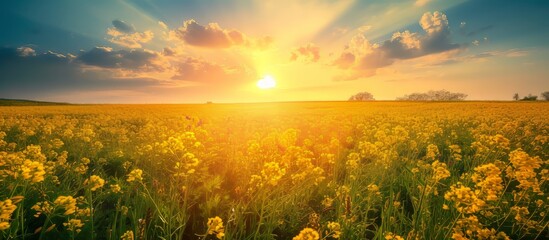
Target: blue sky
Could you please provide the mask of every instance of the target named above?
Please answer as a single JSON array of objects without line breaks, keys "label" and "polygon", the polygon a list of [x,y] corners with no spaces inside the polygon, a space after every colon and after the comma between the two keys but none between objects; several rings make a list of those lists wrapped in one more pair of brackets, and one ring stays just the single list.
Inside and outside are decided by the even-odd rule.
[{"label": "blue sky", "polygon": [[[363,1],[344,0],[217,1],[120,0],[110,1],[42,1],[8,1],[0,10],[0,88],[0,98],[16,98],[87,103],[141,103],[234,102],[320,100],[344,100],[358,91],[369,91],[379,100],[391,100],[409,93],[442,89],[469,94],[468,100],[510,100],[514,93],[539,95],[542,91],[549,91],[549,48],[549,1],[471,0],[443,1],[439,0]],[[258,89],[254,83],[268,75],[277,81],[276,87],[268,90]]]}]

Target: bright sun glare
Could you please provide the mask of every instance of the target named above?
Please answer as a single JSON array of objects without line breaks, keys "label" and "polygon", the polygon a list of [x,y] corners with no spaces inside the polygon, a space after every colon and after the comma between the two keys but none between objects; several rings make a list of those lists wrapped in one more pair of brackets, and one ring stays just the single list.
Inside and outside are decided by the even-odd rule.
[{"label": "bright sun glare", "polygon": [[276,85],[275,79],[271,76],[269,75],[267,75],[265,76],[257,82],[257,86],[262,89],[267,89],[274,88]]}]

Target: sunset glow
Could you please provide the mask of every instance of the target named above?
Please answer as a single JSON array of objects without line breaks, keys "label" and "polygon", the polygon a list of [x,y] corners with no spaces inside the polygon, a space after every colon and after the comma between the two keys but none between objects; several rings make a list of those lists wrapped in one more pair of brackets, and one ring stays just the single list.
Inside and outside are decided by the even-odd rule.
[{"label": "sunset glow", "polygon": [[274,88],[276,85],[276,83],[273,77],[269,75],[266,76],[258,81],[257,84],[258,88],[263,89],[267,89]]},{"label": "sunset glow", "polygon": [[549,239],[549,117],[549,0],[104,0],[84,1],[66,0],[2,1],[0,9],[0,211],[0,239],[119,239],[260,240],[427,239]]},{"label": "sunset glow", "polygon": [[[83,103],[199,103],[208,101],[229,102],[345,100],[358,92],[368,91],[378,100],[392,100],[405,95],[443,89],[468,95],[467,100],[511,100],[515,92],[521,96],[538,95],[547,89],[549,50],[547,43],[549,28],[545,21],[549,2],[529,0],[501,3],[496,0],[468,0],[446,1],[424,0],[370,1],[347,0],[335,1],[299,1],[291,0],[269,1],[144,1],[140,0],[85,2],[63,1],[12,1],[4,4],[0,25],[4,31],[0,38],[0,97]],[[259,95],[257,90],[275,87],[269,80],[255,86],[265,71],[271,73],[285,87],[277,88],[277,94]]]}]

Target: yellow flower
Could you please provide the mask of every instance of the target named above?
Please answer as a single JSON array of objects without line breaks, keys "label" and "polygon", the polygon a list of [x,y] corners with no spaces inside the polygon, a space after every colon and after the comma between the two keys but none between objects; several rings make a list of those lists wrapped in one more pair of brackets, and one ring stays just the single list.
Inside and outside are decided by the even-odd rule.
[{"label": "yellow flower", "polygon": [[319,233],[315,230],[311,228],[303,228],[305,229],[301,230],[299,234],[292,239],[294,240],[319,240],[320,238]]},{"label": "yellow flower", "polygon": [[358,153],[354,152],[351,152],[347,157],[346,165],[349,170],[352,170],[357,169],[360,161],[360,156]]},{"label": "yellow flower", "polygon": [[75,213],[77,208],[76,205],[76,199],[75,199],[71,196],[60,196],[53,202],[58,206],[60,206],[64,208],[65,210],[64,215],[69,215]]},{"label": "yellow flower", "polygon": [[369,184],[367,187],[368,191],[369,191],[377,195],[380,195],[379,187],[375,184]]},{"label": "yellow flower", "polygon": [[323,208],[328,208],[332,206],[333,204],[334,199],[327,196],[325,196],[325,197],[321,202],[321,204],[325,207]]},{"label": "yellow flower", "polygon": [[213,234],[214,236],[215,234],[218,239],[222,239],[224,236],[224,228],[222,219],[219,217],[217,216],[213,218],[208,218],[208,220],[207,224],[208,228],[207,235]]},{"label": "yellow flower", "polygon": [[25,160],[23,164],[20,169],[20,173],[24,180],[25,179],[31,179],[31,182],[35,183],[42,182],[44,179],[44,175],[46,174],[44,166],[41,162],[28,160]]},{"label": "yellow flower", "polygon": [[35,217],[39,217],[41,214],[46,213],[44,214],[49,214],[53,212],[53,208],[50,204],[49,202],[45,201],[43,202],[38,202],[30,208],[38,212],[33,216]]},{"label": "yellow flower", "polygon": [[110,185],[110,188],[113,193],[117,193],[121,191],[121,187],[117,184],[114,184]]},{"label": "yellow flower", "polygon": [[329,230],[329,234],[331,234],[331,238],[332,237],[337,239],[340,238],[341,234],[341,227],[339,223],[335,222],[328,222],[328,224],[327,226]]},{"label": "yellow flower", "polygon": [[104,186],[105,182],[105,180],[100,177],[96,175],[91,175],[90,178],[85,181],[84,184],[88,184],[90,186],[91,190],[91,191],[95,191],[100,188]]},{"label": "yellow flower", "polygon": [[429,144],[427,147],[427,152],[425,158],[429,160],[434,160],[438,157],[439,153],[438,147],[437,146],[433,144]]},{"label": "yellow flower", "polygon": [[76,231],[78,234],[81,230],[81,229],[84,225],[80,219],[69,219],[69,221],[62,224],[66,227],[67,227],[67,230],[74,231]]},{"label": "yellow flower", "polygon": [[262,171],[261,170],[262,177],[265,181],[266,180],[268,184],[272,186],[276,186],[283,176],[285,175],[286,171],[285,169],[280,167],[278,163],[274,162],[269,162],[264,164],[264,167]]},{"label": "yellow flower", "polygon": [[474,168],[475,173],[471,177],[472,181],[476,183],[476,188],[479,190],[477,194],[487,201],[495,201],[499,199],[499,196],[503,189],[504,188],[503,183],[501,176],[501,171],[494,163],[490,163]]},{"label": "yellow flower", "polygon": [[445,163],[441,163],[437,160],[432,163],[433,177],[433,179],[437,182],[443,179],[450,177],[450,173],[447,168],[447,166]]},{"label": "yellow flower", "polygon": [[450,186],[450,191],[446,192],[444,197],[446,200],[455,202],[455,206],[458,211],[462,213],[474,213],[480,211],[480,209],[486,205],[486,204],[483,200],[478,198],[477,194],[470,188],[462,185],[458,181],[458,184]]},{"label": "yellow flower", "polygon": [[461,151],[462,153],[461,146],[453,144],[455,145],[450,145],[449,147],[452,158],[457,161],[461,161],[462,159]]},{"label": "yellow flower", "polygon": [[143,179],[142,177],[143,171],[141,169],[133,169],[127,176],[127,182],[140,181],[144,180]]},{"label": "yellow flower", "polygon": [[536,169],[540,168],[543,161],[538,157],[531,157],[525,152],[520,148],[513,151],[509,154],[509,160],[513,167],[507,170],[507,174],[516,179],[519,183],[519,188],[526,189],[532,188],[533,191],[537,193],[541,192],[539,181],[536,176],[537,176]]},{"label": "yellow flower", "polygon": [[127,231],[122,235],[120,239],[123,240],[134,240],[134,235],[133,231],[129,230]]},{"label": "yellow flower", "polygon": [[385,235],[385,239],[388,240],[404,240],[404,238],[398,235],[391,232],[389,232]]},{"label": "yellow flower", "polygon": [[16,204],[24,198],[19,196],[11,199],[7,199],[3,201],[0,201],[0,231],[8,229],[10,225],[9,221],[11,218],[12,213],[16,210],[17,206],[14,204]]}]

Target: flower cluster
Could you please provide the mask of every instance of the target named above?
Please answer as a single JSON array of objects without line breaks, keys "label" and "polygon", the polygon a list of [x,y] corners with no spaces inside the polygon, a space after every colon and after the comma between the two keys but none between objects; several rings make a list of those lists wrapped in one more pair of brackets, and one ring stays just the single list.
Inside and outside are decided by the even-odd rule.
[{"label": "flower cluster", "polygon": [[142,175],[143,173],[144,172],[140,169],[133,169],[127,176],[126,182],[132,182],[136,181],[141,182],[143,179]]},{"label": "flower cluster", "polygon": [[531,157],[525,152],[521,149],[516,149],[509,154],[509,160],[513,166],[506,169],[507,175],[512,178],[516,179],[519,183],[518,187],[524,190],[528,189],[532,189],[533,192],[540,193],[541,191],[539,182],[536,171],[539,167],[540,168],[543,162],[539,157]]},{"label": "flower cluster", "polygon": [[464,213],[470,214],[471,213],[475,213],[481,210],[486,204],[482,199],[478,198],[477,194],[469,187],[463,186],[459,181],[456,185],[452,185],[449,191],[443,196],[446,200],[454,202],[454,206],[459,212]]},{"label": "flower cluster", "polygon": [[100,177],[96,175],[93,175],[83,183],[88,185],[89,186],[91,191],[95,191],[100,188],[104,186],[105,182],[105,180]]},{"label": "flower cluster", "polygon": [[220,217],[217,216],[213,218],[208,218],[207,225],[208,226],[207,235],[215,235],[216,238],[221,239],[225,236],[224,230],[223,221]]},{"label": "flower cluster", "polygon": [[17,208],[16,204],[24,198],[20,196],[18,197],[14,197],[10,199],[7,199],[3,201],[0,201],[0,231],[8,229],[10,226],[10,222],[11,216],[13,213]]},{"label": "flower cluster", "polygon": [[503,181],[501,177],[501,171],[494,163],[491,163],[479,166],[474,169],[475,173],[470,177],[476,185],[476,189],[478,190],[478,195],[487,201],[495,201],[499,199],[499,196],[503,190]]},{"label": "flower cluster", "polygon": [[327,232],[327,236],[331,236],[333,238],[339,239],[341,236],[342,232],[340,224],[337,222],[328,222],[327,226],[328,230]]},{"label": "flower cluster", "polygon": [[320,237],[319,233],[315,230],[311,228],[303,228],[298,235],[293,238],[293,240],[319,240],[320,238]]},{"label": "flower cluster", "polygon": [[450,177],[450,172],[448,169],[446,164],[444,163],[442,163],[437,160],[436,160],[430,165],[432,166],[433,174],[433,180],[434,178],[435,182],[438,182],[443,179]]}]

